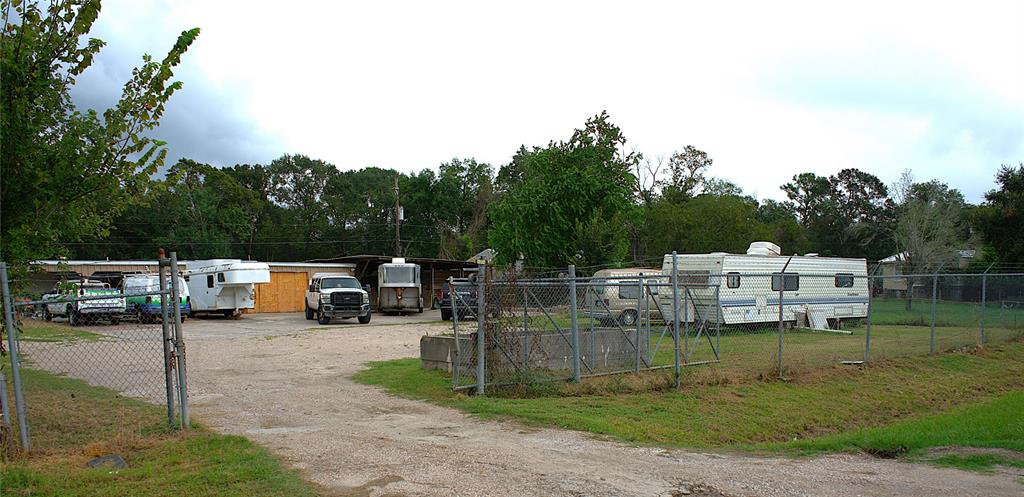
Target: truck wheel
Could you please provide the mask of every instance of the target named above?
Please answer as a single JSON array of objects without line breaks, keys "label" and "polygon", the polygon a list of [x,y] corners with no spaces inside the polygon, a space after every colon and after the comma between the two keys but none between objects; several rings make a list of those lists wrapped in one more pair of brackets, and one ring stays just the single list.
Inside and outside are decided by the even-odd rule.
[{"label": "truck wheel", "polygon": [[359,316],[357,321],[361,324],[367,324],[371,321],[371,317],[370,313],[368,313],[364,316]]},{"label": "truck wheel", "polygon": [[447,310],[443,308],[441,310],[441,316],[442,320],[448,321],[452,319],[452,313],[450,309]]},{"label": "truck wheel", "polygon": [[421,314],[423,312],[423,308],[421,307],[419,307],[417,311],[417,313]]},{"label": "truck wheel", "polygon": [[315,318],[314,313],[314,311],[307,306],[305,306],[305,319],[308,320],[312,320]]},{"label": "truck wheel", "polygon": [[635,324],[637,319],[636,311],[632,310],[627,310],[620,315],[619,322],[624,326],[631,326]]},{"label": "truck wheel", "polygon": [[68,314],[68,318],[70,326],[79,326],[81,323],[81,318],[78,312],[72,309]]},{"label": "truck wheel", "polygon": [[43,317],[44,321],[48,322],[52,321],[52,316],[48,308],[49,307],[44,306],[43,311]]},{"label": "truck wheel", "polygon": [[231,310],[223,310],[222,313],[226,318],[232,318],[234,314],[234,309],[229,309]]},{"label": "truck wheel", "polygon": [[321,307],[317,312],[317,319],[318,323],[322,325],[326,325],[330,323],[331,318],[323,312]]}]

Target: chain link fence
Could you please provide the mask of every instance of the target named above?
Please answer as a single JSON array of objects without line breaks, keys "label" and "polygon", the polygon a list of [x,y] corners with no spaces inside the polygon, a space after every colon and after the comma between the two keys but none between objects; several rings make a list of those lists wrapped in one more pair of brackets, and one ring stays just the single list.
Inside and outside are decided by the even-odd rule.
[{"label": "chain link fence", "polygon": [[[184,295],[184,280],[167,277],[176,261],[163,259],[160,274],[122,275],[115,284],[101,278],[61,275],[57,277],[38,273],[10,282],[3,271],[4,303],[4,330],[8,356],[3,367],[15,413],[4,420],[16,428],[21,447],[35,451],[59,450],[68,440],[61,432],[69,431],[133,437],[156,427],[188,423],[184,346],[181,321],[187,318],[190,303]],[[62,423],[75,423],[74,429],[62,430]],[[165,405],[165,411],[150,404]]]},{"label": "chain link fence", "polygon": [[674,272],[667,256],[664,268],[634,268],[602,270],[590,275],[576,275],[575,268],[539,275],[525,275],[520,271],[480,267],[478,277],[457,284],[451,353],[452,388],[485,392],[487,387],[547,381],[579,381],[585,377],[632,372],[664,370],[675,375],[676,383],[740,382],[811,374],[826,369],[911,356],[961,351],[984,345],[1021,339],[1024,334],[1024,274],[958,274],[870,276],[863,270],[750,272],[697,271],[677,266]]}]

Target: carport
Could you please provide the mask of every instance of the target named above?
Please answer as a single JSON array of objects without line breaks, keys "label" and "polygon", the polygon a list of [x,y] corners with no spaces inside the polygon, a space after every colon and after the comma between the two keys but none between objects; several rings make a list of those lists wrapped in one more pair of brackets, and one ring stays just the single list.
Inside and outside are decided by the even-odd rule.
[{"label": "carport", "polygon": [[[421,281],[425,297],[424,304],[425,308],[433,308],[445,281],[450,277],[465,277],[469,269],[473,269],[477,267],[475,262],[448,259],[413,257],[405,257],[406,262],[418,264],[421,268]],[[392,262],[393,256],[364,254],[362,255],[341,256],[335,258],[310,260],[309,263],[345,263],[354,264],[354,274],[363,284],[371,285],[371,301],[376,302],[377,282],[376,274],[379,265]]]}]

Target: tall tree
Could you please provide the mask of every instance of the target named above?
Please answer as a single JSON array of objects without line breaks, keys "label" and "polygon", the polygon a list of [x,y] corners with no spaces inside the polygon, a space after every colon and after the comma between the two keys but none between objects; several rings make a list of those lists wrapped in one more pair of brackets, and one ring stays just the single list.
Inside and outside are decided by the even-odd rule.
[{"label": "tall tree", "polygon": [[631,209],[635,179],[631,173],[639,156],[634,153],[622,153],[626,140],[620,129],[609,121],[608,114],[603,112],[591,119],[566,142],[554,143],[545,148],[523,149],[499,174],[502,197],[491,205],[490,214],[492,224],[488,237],[500,260],[510,262],[522,255],[528,264],[536,266],[563,266],[570,263],[582,264],[622,260],[628,248],[627,233],[621,227],[621,216]]},{"label": "tall tree", "polygon": [[165,143],[146,135],[159,124],[169,97],[183,86],[181,82],[172,82],[173,69],[199,33],[198,28],[183,32],[165,58],[156,62],[147,54],[124,87],[117,105],[100,113],[94,110],[80,111],[73,107],[69,93],[76,80],[90,65],[104,43],[96,38],[86,38],[101,9],[99,0],[56,0],[41,7],[39,2],[0,1],[5,23],[0,37],[0,80],[0,127],[3,141],[0,156],[0,202],[2,206],[0,258],[16,264],[38,257],[50,257],[67,253],[67,244],[108,233],[111,221],[140,199],[150,186],[150,176],[162,165],[166,154]]},{"label": "tall tree", "polygon": [[995,177],[1000,188],[989,191],[985,196],[986,201],[981,207],[976,217],[986,244],[992,247],[999,262],[1012,263],[1024,263],[1024,162],[1017,166],[1003,165]]},{"label": "tall tree", "polygon": [[671,174],[670,182],[663,189],[663,196],[671,202],[680,203],[696,196],[700,191],[705,182],[707,170],[712,166],[713,162],[707,153],[688,144],[681,152],[676,152],[669,158],[667,167]]}]

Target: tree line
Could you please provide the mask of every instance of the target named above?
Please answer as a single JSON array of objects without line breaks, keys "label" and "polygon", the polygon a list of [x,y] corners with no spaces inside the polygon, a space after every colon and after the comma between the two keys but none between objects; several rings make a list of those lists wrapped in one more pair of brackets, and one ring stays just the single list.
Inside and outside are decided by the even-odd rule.
[{"label": "tree line", "polygon": [[846,169],[830,176],[802,172],[781,187],[787,200],[757,200],[730,181],[712,175],[713,157],[691,145],[663,158],[651,158],[630,147],[622,130],[602,111],[566,137],[543,146],[520,147],[509,163],[497,166],[462,157],[412,174],[374,167],[343,171],[333,164],[299,154],[285,155],[266,164],[241,164],[221,168],[187,159],[165,166],[166,144],[147,136],[158,124],[167,101],[183,84],[173,80],[173,71],[200,30],[184,31],[165,57],[158,61],[147,55],[125,85],[119,103],[103,112],[75,110],[69,94],[77,76],[89,67],[104,42],[86,37],[99,13],[99,1],[19,2],[18,19],[4,18],[2,56],[0,180],[0,259],[19,265],[42,258],[152,258],[159,247],[175,250],[183,260],[224,257],[297,261],[363,253],[394,254],[395,182],[405,214],[398,251],[401,255],[465,259],[488,247],[497,251],[499,262],[545,267],[653,264],[666,253],[743,252],[752,240],[773,240],[787,252],[879,259],[899,252],[909,270],[926,271],[954,262],[960,249],[977,249],[976,263],[1024,264],[1024,165],[1000,167],[996,186],[980,205],[970,205],[956,188],[935,180],[917,182],[909,170],[892,186],[859,169]]}]

